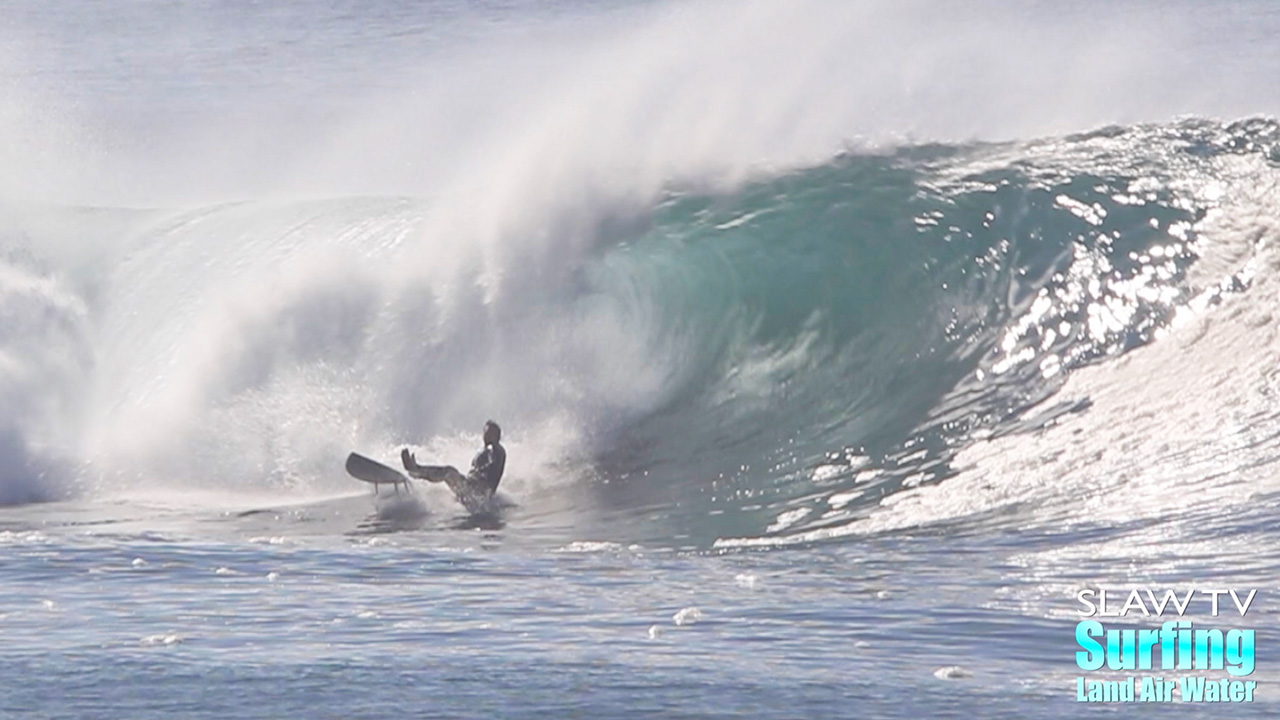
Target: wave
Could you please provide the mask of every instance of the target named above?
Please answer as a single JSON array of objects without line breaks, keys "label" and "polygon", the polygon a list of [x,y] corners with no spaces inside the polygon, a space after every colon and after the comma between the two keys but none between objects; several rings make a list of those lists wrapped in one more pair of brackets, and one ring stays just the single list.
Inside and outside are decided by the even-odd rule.
[{"label": "wave", "polygon": [[[662,209],[655,231],[604,263],[623,276],[639,278],[685,348],[678,355],[698,360],[696,370],[666,406],[630,425],[621,449],[605,459],[610,474],[636,479],[612,493],[630,502],[632,485],[672,483],[682,509],[673,520],[684,534],[714,533],[750,536],[844,526],[866,515],[900,490],[933,484],[954,474],[953,453],[979,439],[1036,429],[1089,405],[1088,398],[1055,404],[1050,400],[1071,371],[1147,344],[1188,308],[1201,308],[1247,286],[1250,237],[1207,242],[1196,230],[1244,188],[1274,181],[1276,125],[1268,120],[1223,124],[1188,121],[1166,126],[1118,127],[1035,143],[911,147],[883,156],[849,156],[817,169],[759,184],[733,196],[677,198]],[[1253,159],[1244,171],[1235,166],[1241,156]]]},{"label": "wave", "polygon": [[57,497],[68,473],[64,459],[56,449],[49,450],[51,425],[74,404],[79,386],[85,375],[88,349],[83,345],[85,305],[56,278],[21,254],[11,253],[0,259],[0,405],[5,409],[0,418],[0,504],[31,502]]},{"label": "wave", "polygon": [[[510,491],[528,500],[573,489],[576,513],[608,517],[615,532],[645,537],[758,538],[821,531],[867,518],[886,498],[955,476],[955,454],[979,440],[1026,432],[1087,409],[1090,399],[1056,402],[1055,393],[1072,373],[1150,343],[1182,316],[1249,288],[1254,236],[1205,237],[1201,228],[1228,209],[1243,188],[1274,181],[1280,130],[1271,119],[1224,123],[1194,119],[1168,124],[1123,126],[1029,142],[910,145],[886,152],[849,152],[807,169],[762,174],[727,189],[668,184],[656,200],[583,198],[563,213],[483,237],[444,231],[430,199],[361,197],[293,203],[237,203],[180,211],[43,210],[13,211],[0,287],[0,388],[7,410],[0,436],[0,503],[142,491],[157,486],[308,493],[345,488],[340,458],[353,448],[391,451],[400,444],[418,444],[447,462],[463,462],[485,418],[501,420],[512,440]],[[89,258],[66,249],[53,235],[80,237],[105,227],[116,240]]]}]

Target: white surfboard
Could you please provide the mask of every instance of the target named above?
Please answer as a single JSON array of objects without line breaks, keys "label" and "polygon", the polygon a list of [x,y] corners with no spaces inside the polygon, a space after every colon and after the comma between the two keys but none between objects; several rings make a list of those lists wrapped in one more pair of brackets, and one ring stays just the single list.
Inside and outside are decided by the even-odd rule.
[{"label": "white surfboard", "polygon": [[347,457],[345,468],[352,477],[373,484],[376,492],[379,486],[385,484],[392,484],[398,493],[401,485],[409,489],[410,479],[402,472],[354,452]]}]

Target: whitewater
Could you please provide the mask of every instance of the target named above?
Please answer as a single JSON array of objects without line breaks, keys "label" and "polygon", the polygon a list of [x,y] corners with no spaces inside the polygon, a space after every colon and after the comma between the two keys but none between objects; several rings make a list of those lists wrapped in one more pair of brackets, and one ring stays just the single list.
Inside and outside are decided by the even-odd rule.
[{"label": "whitewater", "polygon": [[[1280,148],[1280,11],[1265,1],[1024,3],[522,2],[43,3],[0,2],[0,511],[0,718],[559,717],[1270,717],[1276,713],[1280,482]],[[1229,622],[1258,634],[1252,703],[1084,704],[1076,697],[1078,592],[1134,588],[1258,590],[1247,615]],[[352,450],[394,465],[406,446],[421,460],[467,466],[487,419],[502,423],[508,458],[500,513],[472,517],[439,487],[376,494],[342,470]],[[1219,621],[1196,606],[1196,628]]]}]

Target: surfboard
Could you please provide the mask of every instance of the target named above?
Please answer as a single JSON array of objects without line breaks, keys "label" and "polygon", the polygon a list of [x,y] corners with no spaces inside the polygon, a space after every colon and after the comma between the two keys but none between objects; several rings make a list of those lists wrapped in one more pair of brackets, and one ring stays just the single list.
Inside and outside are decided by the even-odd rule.
[{"label": "surfboard", "polygon": [[354,478],[373,484],[376,492],[381,484],[392,484],[398,493],[401,484],[408,490],[410,481],[408,477],[399,471],[354,452],[347,457],[345,467],[347,472]]}]

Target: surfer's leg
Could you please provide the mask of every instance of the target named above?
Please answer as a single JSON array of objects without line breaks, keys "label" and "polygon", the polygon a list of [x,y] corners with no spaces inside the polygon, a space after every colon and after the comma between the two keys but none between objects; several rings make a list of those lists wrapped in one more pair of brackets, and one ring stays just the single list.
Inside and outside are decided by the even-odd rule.
[{"label": "surfer's leg", "polygon": [[459,497],[469,492],[469,479],[454,467],[450,467],[443,468],[444,472],[439,477],[441,481],[445,482],[452,492]]},{"label": "surfer's leg", "polygon": [[459,471],[452,466],[417,466],[415,476],[432,482],[445,482],[451,485],[454,479],[463,477]]}]

